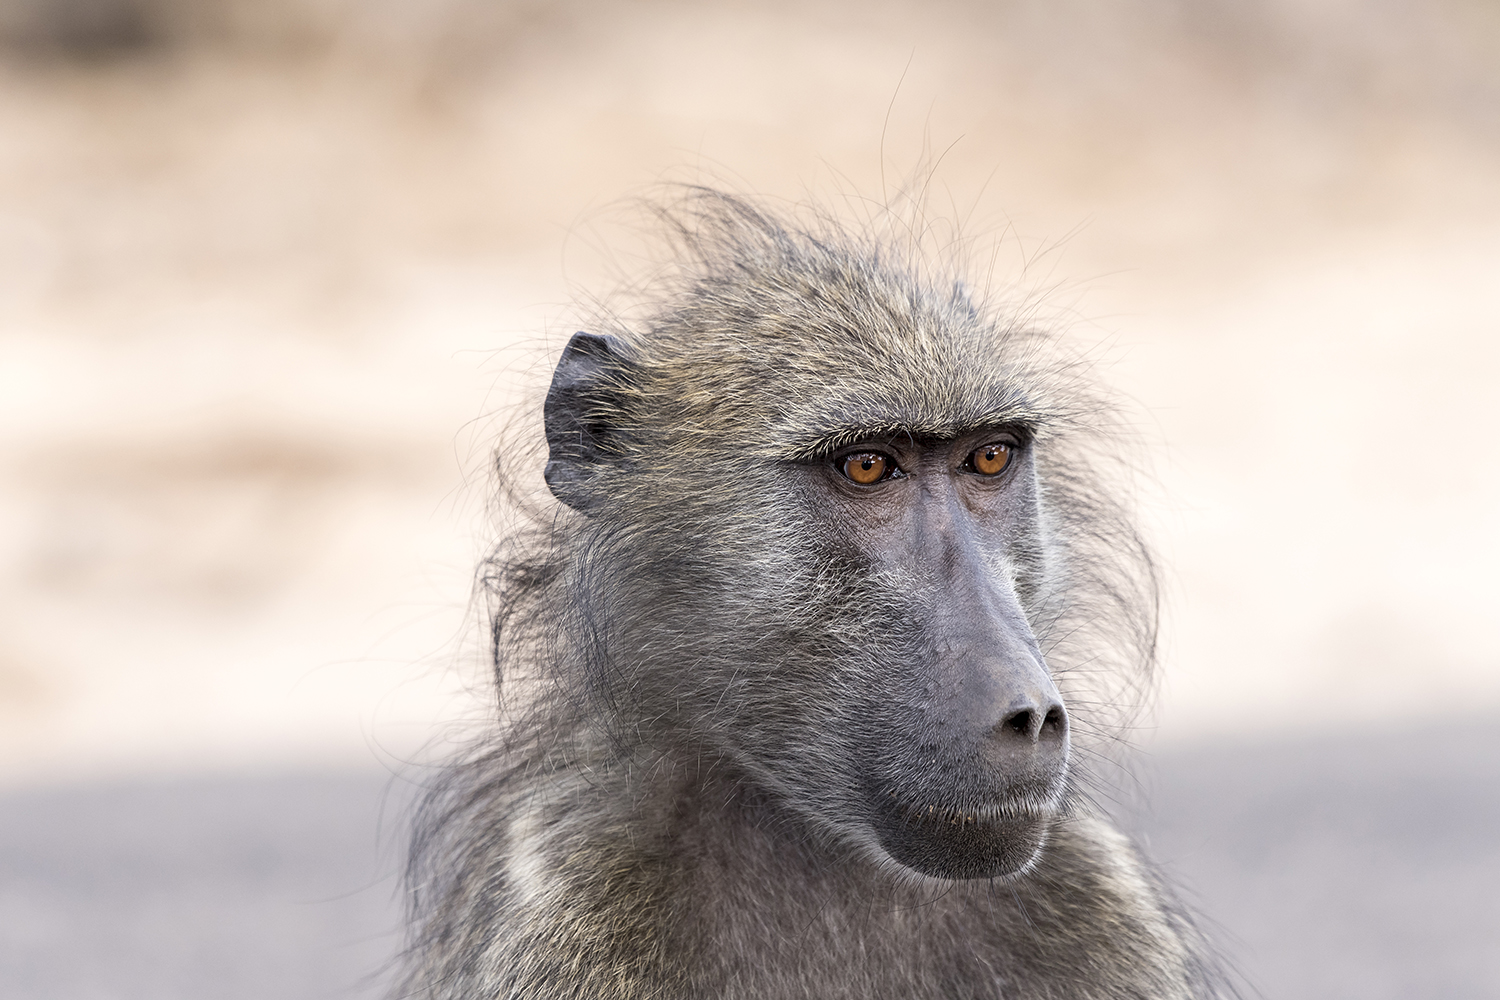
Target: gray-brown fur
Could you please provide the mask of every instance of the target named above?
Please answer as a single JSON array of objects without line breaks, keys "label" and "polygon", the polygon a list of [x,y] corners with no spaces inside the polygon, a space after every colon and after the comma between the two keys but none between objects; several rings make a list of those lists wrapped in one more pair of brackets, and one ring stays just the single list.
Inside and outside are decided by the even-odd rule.
[{"label": "gray-brown fur", "polygon": [[[566,357],[549,400],[553,502],[515,502],[523,521],[485,567],[503,731],[451,771],[425,804],[410,870],[414,930],[400,996],[458,998],[1173,998],[1220,996],[1223,988],[1192,929],[1127,842],[1087,800],[1088,766],[1144,687],[1154,645],[1155,585],[1143,548],[1098,473],[1110,450],[1106,412],[1081,365],[1021,318],[976,302],[954,274],[932,272],[915,252],[823,222],[797,228],[740,199],[694,190],[661,213],[677,244],[676,268],[630,324],[604,319]],[[1016,602],[1025,619],[982,634],[1040,649],[1071,718],[1072,762],[1039,778],[966,774],[974,747],[934,735],[932,764],[906,744],[947,718],[909,695],[952,659],[944,594],[845,543],[826,489],[829,455],[858,441],[889,440],[897,447],[957,439],[978,429],[1013,428],[1027,463],[999,537],[983,537],[972,561],[1000,602]],[[976,824],[1003,855],[1005,808],[1030,818],[1034,807],[1043,846],[987,863],[996,877],[944,879],[894,860],[869,817],[906,809],[919,839],[928,814]],[[1036,727],[1007,751],[1030,774]],[[962,861],[963,840],[932,864],[945,871]]]}]

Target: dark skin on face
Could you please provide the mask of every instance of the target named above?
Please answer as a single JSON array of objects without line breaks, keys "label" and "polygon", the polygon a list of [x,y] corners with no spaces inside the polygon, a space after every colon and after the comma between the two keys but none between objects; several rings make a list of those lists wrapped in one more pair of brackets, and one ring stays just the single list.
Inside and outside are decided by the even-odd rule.
[{"label": "dark skin on face", "polygon": [[[849,822],[872,834],[886,855],[913,871],[945,879],[996,877],[1023,871],[1037,858],[1062,798],[1068,755],[1068,719],[1017,594],[1017,567],[1039,527],[1039,498],[1028,433],[1021,427],[989,426],[941,440],[888,432],[787,470],[807,500],[808,526],[850,572],[866,572],[887,598],[879,613],[897,615],[892,637],[869,635],[869,660],[836,698],[859,731],[846,776],[863,807]],[[613,411],[618,386],[631,383],[635,370],[612,338],[579,332],[564,350],[544,407],[550,456],[543,475],[557,498],[587,514],[598,504],[597,470],[615,465],[616,429],[596,415]]]},{"label": "dark skin on face", "polygon": [[872,752],[866,781],[873,811],[871,825],[887,853],[910,868],[943,878],[993,877],[1025,869],[1040,851],[1067,770],[1067,716],[1016,594],[1012,571],[1015,544],[1035,529],[1038,496],[1028,435],[1021,429],[991,427],[936,442],[905,435],[866,440],[808,468],[829,540],[858,551],[864,563],[899,580],[925,614],[932,653],[904,667]]}]

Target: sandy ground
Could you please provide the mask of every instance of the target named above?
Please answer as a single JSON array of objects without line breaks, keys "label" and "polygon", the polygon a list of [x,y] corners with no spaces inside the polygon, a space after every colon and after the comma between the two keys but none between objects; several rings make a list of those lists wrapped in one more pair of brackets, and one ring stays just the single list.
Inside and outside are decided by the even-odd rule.
[{"label": "sandy ground", "polygon": [[[16,793],[0,798],[0,977],[4,996],[18,1000],[265,998],[296,1000],[380,996],[382,974],[399,946],[396,880],[402,811],[410,786],[375,771],[353,771],[169,781],[134,781]],[[1494,942],[1500,939],[1500,838],[1500,725],[1458,722],[1437,730],[1425,727],[1289,741],[1247,741],[1178,748],[1140,763],[1141,794],[1123,812],[1247,985],[1244,996],[1285,1000],[1463,1000],[1500,995]]]},{"label": "sandy ground", "polygon": [[783,201],[814,197],[855,218],[915,183],[933,219],[963,222],[975,240],[976,280],[1002,294],[1033,293],[1118,388],[1141,439],[1147,519],[1169,581],[1161,738],[1305,725],[1301,704],[1348,724],[1407,714],[1414,669],[1436,701],[1499,708],[1500,467],[1488,457],[1500,429],[1500,26],[1483,5],[1397,3],[1210,5],[1154,0],[1130,15],[1101,4],[744,4],[471,2],[342,4],[333,0],[7,0],[0,4],[0,781],[24,783],[111,773],[405,757],[443,721],[472,715],[467,582],[494,529],[486,515],[485,457],[512,407],[534,397],[578,312],[572,303],[635,266],[611,205],[668,180],[713,180]]},{"label": "sandy ground", "polygon": [[335,995],[390,951],[389,886],[373,852],[380,769],[441,748],[484,712],[468,581],[494,530],[484,468],[501,426],[534,427],[534,399],[585,298],[638,266],[614,205],[671,181],[713,182],[787,203],[812,198],[854,219],[912,195],[974,239],[977,283],[1043,296],[1046,316],[1095,357],[1139,434],[1143,513],[1167,572],[1164,684],[1145,744],[1161,763],[1160,811],[1146,824],[1159,857],[1191,876],[1271,996],[1479,996],[1496,988],[1474,934],[1496,938],[1493,906],[1475,888],[1495,882],[1493,730],[1443,743],[1448,717],[1500,718],[1500,463],[1500,17],[1477,0],[1399,0],[924,3],[445,0],[0,0],[0,795],[0,946],[31,996],[189,996],[216,977],[247,995]]}]

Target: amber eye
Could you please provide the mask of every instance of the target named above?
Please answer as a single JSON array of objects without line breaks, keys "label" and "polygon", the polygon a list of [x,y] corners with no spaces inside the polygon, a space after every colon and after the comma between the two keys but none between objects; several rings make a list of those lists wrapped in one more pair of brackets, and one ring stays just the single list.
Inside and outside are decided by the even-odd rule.
[{"label": "amber eye", "polygon": [[991,476],[996,475],[1002,471],[1008,464],[1012,450],[1010,445],[1002,443],[993,443],[977,449],[970,455],[970,462],[974,470],[982,475]]},{"label": "amber eye", "polygon": [[893,464],[888,457],[879,453],[866,452],[854,454],[844,457],[841,468],[844,475],[854,482],[865,485],[876,483],[885,477]]}]

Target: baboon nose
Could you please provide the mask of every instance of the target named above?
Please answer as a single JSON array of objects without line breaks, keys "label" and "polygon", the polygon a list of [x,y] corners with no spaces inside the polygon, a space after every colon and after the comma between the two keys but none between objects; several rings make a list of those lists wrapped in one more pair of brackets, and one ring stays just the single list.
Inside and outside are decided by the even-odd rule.
[{"label": "baboon nose", "polygon": [[1067,712],[1059,701],[1055,699],[1035,699],[1027,698],[1011,707],[994,730],[997,736],[1012,740],[1019,740],[1033,744],[1054,742],[1059,743],[1066,739],[1068,730]]}]

